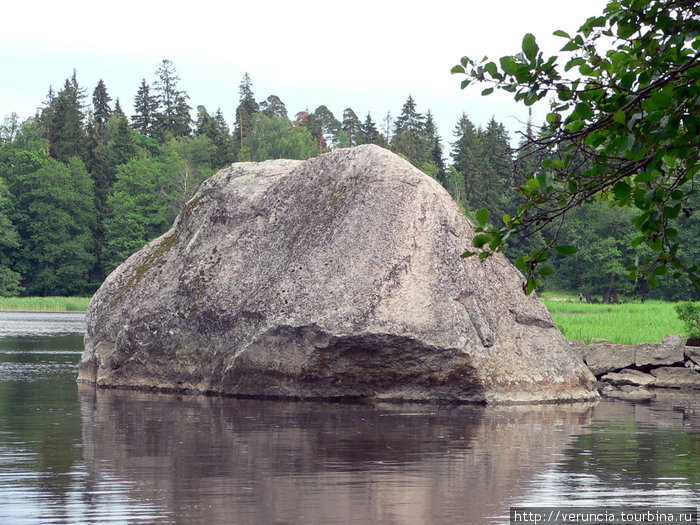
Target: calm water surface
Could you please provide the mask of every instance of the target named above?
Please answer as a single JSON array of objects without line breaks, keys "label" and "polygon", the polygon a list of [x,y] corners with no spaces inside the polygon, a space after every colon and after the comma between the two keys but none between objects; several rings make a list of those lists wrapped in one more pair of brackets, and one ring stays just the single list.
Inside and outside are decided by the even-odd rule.
[{"label": "calm water surface", "polygon": [[508,507],[516,505],[685,505],[700,506],[700,397],[674,396],[645,403],[615,402],[506,408],[298,403],[95,390],[75,383],[84,327],[83,314],[42,314],[0,313],[0,524],[96,523],[313,524],[507,524]]}]

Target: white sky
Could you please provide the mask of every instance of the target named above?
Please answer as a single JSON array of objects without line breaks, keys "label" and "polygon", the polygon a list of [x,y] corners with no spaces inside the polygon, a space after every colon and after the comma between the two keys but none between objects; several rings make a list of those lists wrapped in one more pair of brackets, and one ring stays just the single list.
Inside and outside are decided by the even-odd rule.
[{"label": "white sky", "polygon": [[[479,59],[486,55],[493,59],[519,51],[523,35],[531,31],[547,54],[558,51],[564,40],[551,36],[553,30],[575,31],[587,17],[601,13],[606,0],[436,0],[421,2],[357,0],[353,2],[253,0],[247,2],[159,0],[122,0],[112,3],[78,0],[25,0],[4,3],[0,20],[0,119],[15,110],[22,118],[30,117],[45,98],[50,84],[58,91],[74,68],[89,97],[101,77],[112,97],[119,98],[125,112],[130,115],[132,102],[142,78],[151,83],[163,58],[172,60],[181,79],[179,87],[189,93],[191,106],[205,105],[211,114],[220,106],[230,125],[238,102],[238,86],[245,71],[251,75],[254,93],[259,101],[274,93],[284,101],[291,117],[300,110],[326,104],[340,121],[344,108],[351,107],[363,121],[369,110],[378,126],[388,110],[396,117],[408,95],[412,94],[420,112],[433,111],[447,154],[455,123],[464,111],[473,122],[484,125],[493,114],[513,132],[527,117],[527,108],[515,104],[506,93],[480,97],[480,86],[460,91],[460,77],[449,73],[463,54]],[[547,105],[535,109],[536,120],[542,120]]]}]

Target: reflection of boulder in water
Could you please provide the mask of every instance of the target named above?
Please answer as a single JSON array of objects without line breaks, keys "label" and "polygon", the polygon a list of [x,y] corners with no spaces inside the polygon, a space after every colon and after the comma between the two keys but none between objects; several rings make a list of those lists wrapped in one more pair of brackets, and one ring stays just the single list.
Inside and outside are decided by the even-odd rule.
[{"label": "reflection of boulder in water", "polygon": [[136,253],[110,275],[92,299],[87,316],[87,330],[79,380],[98,385],[224,393],[233,395],[308,398],[360,398],[473,402],[524,402],[548,400],[584,400],[597,397],[592,374],[572,352],[539,298],[522,292],[523,277],[500,253],[485,261],[459,258],[474,236],[474,229],[439,183],[387,150],[369,145],[333,152],[305,162],[285,160],[236,164],[210,177],[180,213],[171,230]]},{"label": "reflection of boulder in water", "polygon": [[580,404],[498,408],[410,405],[406,406],[279,402],[195,396],[181,397],[80,387],[86,465],[93,472],[108,468],[120,479],[132,480],[138,487],[133,498],[157,502],[166,516],[178,516],[181,522],[276,523],[470,523],[475,525],[486,522],[483,517],[507,514],[506,502],[520,491],[533,474],[541,470],[565,447],[567,440],[587,422],[589,407]]}]

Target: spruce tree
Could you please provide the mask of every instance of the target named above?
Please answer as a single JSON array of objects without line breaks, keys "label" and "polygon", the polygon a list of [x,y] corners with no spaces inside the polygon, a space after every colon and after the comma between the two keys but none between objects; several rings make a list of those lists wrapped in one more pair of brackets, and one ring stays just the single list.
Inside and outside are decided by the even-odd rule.
[{"label": "spruce tree", "polygon": [[104,127],[112,112],[112,111],[108,103],[113,99],[108,95],[106,87],[102,79],[100,79],[93,93],[92,99],[93,107],[93,123],[97,136],[104,140]]},{"label": "spruce tree", "polygon": [[216,124],[216,132],[212,140],[214,144],[215,150],[211,165],[212,169],[219,169],[230,164],[235,161],[234,150],[234,143],[227,123],[224,118],[222,110],[218,108],[214,116]]},{"label": "spruce tree", "polygon": [[184,137],[190,135],[192,121],[190,113],[191,109],[187,102],[188,96],[185,92],[178,89],[178,83],[180,79],[172,62],[166,59],[162,61],[161,65],[156,72],[158,79],[154,85],[155,96],[158,106],[154,121],[154,136],[162,143],[168,135],[175,137]]},{"label": "spruce tree", "polygon": [[409,95],[408,99],[403,105],[401,113],[394,123],[394,132],[391,143],[392,150],[403,155],[412,163],[416,166],[420,167],[429,160],[430,150],[430,142],[425,127],[425,117],[417,111],[414,99]]},{"label": "spruce tree", "polygon": [[379,144],[383,143],[382,138],[377,129],[375,124],[372,119],[369,111],[362,126],[362,143],[367,144]]},{"label": "spruce tree", "polygon": [[425,127],[426,137],[429,142],[429,154],[428,161],[432,163],[437,170],[437,178],[440,183],[444,185],[446,181],[446,173],[443,156],[443,152],[441,143],[441,139],[438,133],[437,128],[433,119],[432,113],[429,110],[426,117]]},{"label": "spruce tree", "polygon": [[74,73],[72,79],[66,79],[64,87],[58,94],[52,104],[51,110],[49,134],[50,152],[51,156],[62,162],[67,162],[71,157],[82,155],[86,144],[86,135],[84,127],[81,99],[81,92]]},{"label": "spruce tree", "polygon": [[[455,142],[452,143],[452,150],[451,155],[453,162],[453,169],[460,175],[465,186],[462,190],[465,196],[465,200],[471,205],[472,195],[477,195],[480,176],[479,168],[477,159],[480,157],[480,133],[464,112],[463,112],[454,129]],[[457,180],[454,176],[452,180]]]},{"label": "spruce tree", "polygon": [[144,78],[134,99],[134,106],[135,114],[131,117],[133,129],[145,136],[154,137],[154,122],[158,105],[157,100],[150,93],[150,89]]},{"label": "spruce tree", "polygon": [[122,109],[120,103],[119,99],[118,97],[115,101],[115,105],[114,109],[113,114],[117,116],[125,116],[125,114]]}]

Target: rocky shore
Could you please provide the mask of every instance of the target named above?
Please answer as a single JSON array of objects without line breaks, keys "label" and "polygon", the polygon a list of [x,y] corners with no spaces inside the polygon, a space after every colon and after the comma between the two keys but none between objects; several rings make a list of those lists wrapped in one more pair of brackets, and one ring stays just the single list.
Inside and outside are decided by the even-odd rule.
[{"label": "rocky shore", "polygon": [[686,338],[679,335],[666,335],[661,343],[642,343],[635,345],[624,345],[604,343],[586,345],[583,341],[571,341],[570,346],[581,358],[598,380],[597,387],[602,395],[614,397],[653,397],[657,389],[669,389],[700,392],[700,346],[688,346]]}]

